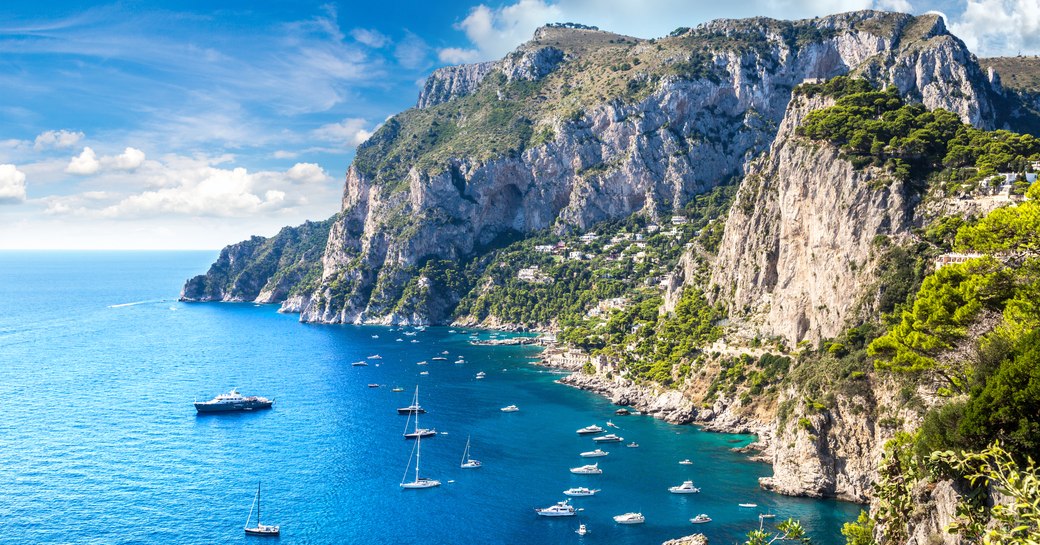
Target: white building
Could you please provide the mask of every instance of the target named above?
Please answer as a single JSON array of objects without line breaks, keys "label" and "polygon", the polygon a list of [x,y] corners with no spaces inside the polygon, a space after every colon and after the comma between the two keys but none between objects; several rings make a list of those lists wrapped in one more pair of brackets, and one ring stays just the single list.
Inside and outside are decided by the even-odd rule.
[{"label": "white building", "polygon": [[983,257],[983,254],[971,253],[946,253],[935,258],[934,262],[935,270],[939,270],[944,266],[954,264],[963,263],[971,259]]},{"label": "white building", "polygon": [[593,233],[586,233],[580,237],[580,240],[585,243],[589,243],[594,241],[599,238],[597,234]]},{"label": "white building", "polygon": [[684,216],[680,215],[676,215],[671,217],[671,223],[674,225],[683,225],[688,223],[688,219]]},{"label": "white building", "polygon": [[537,245],[534,247],[535,251],[542,253],[552,253],[554,246],[552,245]]}]

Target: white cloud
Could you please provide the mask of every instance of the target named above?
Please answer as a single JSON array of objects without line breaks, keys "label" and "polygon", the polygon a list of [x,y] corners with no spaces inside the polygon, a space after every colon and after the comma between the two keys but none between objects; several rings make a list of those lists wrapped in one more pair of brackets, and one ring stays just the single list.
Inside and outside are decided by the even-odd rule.
[{"label": "white cloud", "polygon": [[443,62],[453,64],[461,64],[478,62],[482,56],[481,52],[475,49],[453,48],[446,48],[438,50],[438,58]]},{"label": "white cloud", "polygon": [[277,150],[271,155],[276,159],[293,159],[299,156],[298,152],[289,151],[285,150]]},{"label": "white cloud", "polygon": [[144,162],[146,157],[143,151],[131,147],[127,147],[122,154],[111,158],[105,158],[105,162],[113,168],[120,170],[134,170],[141,166]]},{"label": "white cloud", "polygon": [[381,48],[391,42],[390,39],[385,35],[373,29],[356,28],[351,31],[351,36],[358,42],[370,47],[377,48]]},{"label": "white cloud", "polygon": [[1015,55],[1024,51],[1036,51],[1040,44],[1040,0],[969,0],[962,15],[950,24],[950,30],[964,41],[972,51],[982,56]]},{"label": "white cloud", "polygon": [[0,164],[0,204],[16,204],[24,202],[26,198],[26,176],[12,164]]},{"label": "white cloud", "polygon": [[367,121],[360,118],[348,118],[338,123],[326,124],[313,131],[312,134],[315,138],[340,145],[351,147],[355,147],[366,141],[372,134],[375,129],[370,130],[366,129]]},{"label": "white cloud", "polygon": [[877,9],[907,13],[913,13],[914,8],[909,0],[876,0],[875,5]]},{"label": "white cloud", "polygon": [[430,47],[418,36],[410,32],[408,32],[403,40],[400,41],[396,46],[393,53],[399,64],[404,67],[410,69],[417,69],[422,67],[427,64],[430,51]]},{"label": "white cloud", "polygon": [[91,147],[84,147],[80,155],[71,159],[65,170],[66,173],[81,175],[88,175],[96,173],[100,169],[100,164],[95,153]]},{"label": "white cloud", "polygon": [[[308,203],[308,196],[322,193],[333,185],[333,179],[317,164],[299,163],[285,171],[264,171],[250,172],[244,168],[222,168],[215,166],[226,158],[194,159],[181,156],[170,156],[161,161],[143,161],[133,179],[151,189],[128,194],[108,191],[89,191],[71,195],[46,197],[40,200],[46,204],[45,214],[66,215],[111,219],[153,219],[160,216],[221,217],[250,217],[294,208]],[[303,186],[314,189],[302,190]]]},{"label": "white cloud", "polygon": [[65,130],[48,130],[36,136],[34,143],[34,150],[39,151],[50,148],[63,149],[72,148],[85,137],[84,133]]},{"label": "white cloud", "polygon": [[552,5],[542,0],[519,0],[517,3],[494,9],[482,4],[473,8],[465,19],[454,26],[463,31],[474,47],[470,49],[450,48],[439,50],[438,55],[441,60],[447,62],[471,62],[501,57],[521,43],[531,38],[534,30],[544,24],[565,19],[565,9],[560,5]]}]

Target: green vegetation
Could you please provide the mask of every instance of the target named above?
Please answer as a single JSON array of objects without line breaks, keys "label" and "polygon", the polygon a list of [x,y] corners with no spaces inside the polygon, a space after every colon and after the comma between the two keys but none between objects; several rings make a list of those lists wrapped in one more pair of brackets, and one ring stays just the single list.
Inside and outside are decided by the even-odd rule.
[{"label": "green vegetation", "polygon": [[873,535],[875,524],[866,511],[861,511],[856,521],[847,523],[843,525],[841,532],[846,539],[846,545],[876,545]]},{"label": "green vegetation", "polygon": [[1014,207],[1006,207],[995,210],[976,224],[964,226],[957,231],[956,244],[959,249],[990,253],[1010,251],[1035,253],[1040,252],[1040,184],[1033,184],[1026,193],[1027,200]]},{"label": "green vegetation", "polygon": [[1003,171],[1024,172],[1029,161],[1040,158],[1040,140],[1030,135],[1024,135],[1002,130],[988,131],[977,129],[960,121],[956,114],[943,110],[927,110],[922,104],[907,104],[893,87],[884,91],[872,90],[864,81],[845,78],[835,78],[825,83],[806,86],[800,92],[808,96],[819,94],[838,98],[835,105],[809,113],[798,130],[799,134],[811,139],[827,141],[839,147],[845,156],[857,167],[875,166],[885,168],[896,178],[904,181],[925,179],[931,174],[947,169],[971,169],[976,180]]},{"label": "green vegetation", "polygon": [[743,545],[770,545],[776,542],[783,542],[790,541],[799,542],[805,545],[810,545],[811,542],[800,522],[793,519],[788,519],[777,524],[775,531],[757,530],[753,530],[747,534],[747,539]]}]

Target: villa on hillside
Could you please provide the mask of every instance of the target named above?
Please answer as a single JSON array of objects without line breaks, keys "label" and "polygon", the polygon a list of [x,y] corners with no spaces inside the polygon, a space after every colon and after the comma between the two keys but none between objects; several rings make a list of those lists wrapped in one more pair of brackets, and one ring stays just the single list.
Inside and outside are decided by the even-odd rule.
[{"label": "villa on hillside", "polygon": [[552,280],[540,271],[538,265],[533,267],[523,268],[519,270],[517,276],[518,280],[535,283],[551,282]]},{"label": "villa on hillside", "polygon": [[936,271],[947,265],[963,263],[971,259],[983,257],[983,254],[971,253],[945,253],[935,258],[934,263]]}]

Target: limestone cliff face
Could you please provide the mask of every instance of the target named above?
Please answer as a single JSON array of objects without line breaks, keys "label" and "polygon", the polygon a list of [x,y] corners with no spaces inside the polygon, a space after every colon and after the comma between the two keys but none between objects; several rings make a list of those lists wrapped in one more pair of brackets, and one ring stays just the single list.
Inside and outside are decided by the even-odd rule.
[{"label": "limestone cliff face", "polygon": [[[714,22],[667,41],[670,48],[694,44],[705,52],[688,60],[667,54],[653,70],[633,75],[638,101],[615,99],[589,104],[566,115],[540,105],[557,91],[565,105],[569,71],[598,58],[589,43],[631,43],[625,53],[635,59],[656,55],[661,46],[591,30],[541,29],[535,39],[497,63],[443,69],[432,77],[418,103],[460,123],[469,121],[473,95],[495,77],[500,102],[510,102],[511,82],[524,82],[539,95],[519,106],[518,118],[546,136],[541,142],[495,156],[478,153],[443,156],[438,162],[421,160],[392,181],[354,165],[348,172],[341,219],[333,226],[323,257],[323,283],[300,305],[304,322],[421,323],[442,321],[447,313],[399,312],[400,308],[447,309],[459,294],[424,293],[441,301],[401,299],[422,292],[408,287],[425,281],[418,270],[430,259],[462,260],[479,254],[498,240],[548,228],[559,230],[582,229],[601,220],[627,216],[638,211],[667,211],[735,175],[744,173],[753,158],[770,148],[790,101],[792,88],[807,79],[826,78],[862,69],[874,77],[894,80],[905,94],[961,113],[966,121],[988,124],[987,79],[973,79],[970,55],[959,41],[947,34],[940,18],[859,12],[785,26],[768,19]],[[796,339],[828,333],[848,311],[847,304],[832,297],[847,272],[867,264],[868,245],[874,234],[905,229],[899,187],[879,192],[860,189],[873,181],[809,147],[782,146],[774,163],[756,167],[763,188],[776,194],[771,210],[801,209],[777,222],[747,194],[748,216],[730,221],[751,221],[790,241],[806,233],[810,238],[772,259],[764,233],[754,248],[730,243],[726,260],[740,275],[716,279],[721,286],[733,285],[738,308],[783,288],[770,316],[772,323],[792,319],[784,335]],[[804,169],[823,165],[835,180],[849,175],[856,179],[809,192]],[[403,146],[407,128],[391,122],[365,146]],[[855,245],[844,262],[830,262],[829,230],[842,231]],[[864,209],[889,209],[888,215],[863,229],[856,223]],[[938,93],[938,74],[956,79],[960,92]],[[824,30],[812,40],[792,37],[812,25]],[[801,177],[783,182],[763,178],[780,174]],[[697,76],[681,75],[698,59]],[[786,222],[797,215],[800,226]],[[749,40],[757,47],[738,46]]]},{"label": "limestone cliff face", "polygon": [[829,104],[823,99],[795,98],[768,155],[751,167],[732,206],[711,281],[719,288],[718,297],[730,305],[731,318],[745,321],[761,338],[783,336],[791,347],[801,341],[835,336],[844,329],[876,275],[878,253],[874,241],[877,236],[906,237],[912,224],[914,200],[902,183],[877,170],[855,170],[832,146],[803,139],[794,133],[806,114]]}]

